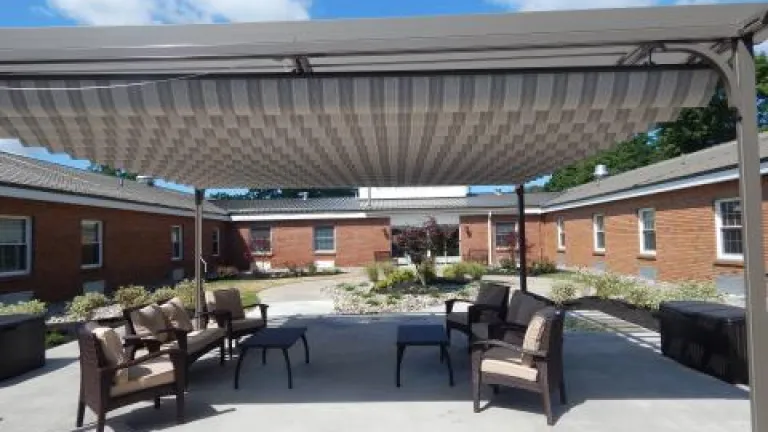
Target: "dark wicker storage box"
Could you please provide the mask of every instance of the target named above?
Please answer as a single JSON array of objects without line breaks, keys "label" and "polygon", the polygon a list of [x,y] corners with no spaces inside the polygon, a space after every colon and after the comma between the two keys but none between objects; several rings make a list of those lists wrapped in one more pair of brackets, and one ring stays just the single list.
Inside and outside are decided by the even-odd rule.
[{"label": "dark wicker storage box", "polygon": [[0,380],[16,376],[31,370],[41,367],[45,364],[45,325],[43,316],[27,315],[9,315],[0,317],[0,365]]},{"label": "dark wicker storage box", "polygon": [[748,377],[746,327],[746,314],[743,308],[727,305],[697,301],[675,301],[662,303],[659,310],[662,348],[663,354],[687,366],[732,383],[747,383]]}]

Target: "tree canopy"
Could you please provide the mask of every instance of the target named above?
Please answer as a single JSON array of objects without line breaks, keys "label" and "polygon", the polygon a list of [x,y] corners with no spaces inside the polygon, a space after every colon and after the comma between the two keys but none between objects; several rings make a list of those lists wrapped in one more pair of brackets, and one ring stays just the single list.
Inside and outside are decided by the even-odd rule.
[{"label": "tree canopy", "polygon": [[[694,152],[734,139],[736,135],[734,112],[728,105],[724,89],[719,85],[709,104],[702,108],[684,108],[676,121],[658,125],[656,129],[647,134],[640,134],[628,140],[619,143],[612,149],[601,152],[594,156],[556,170],[549,181],[543,188],[547,191],[561,191],[568,188],[593,181],[595,166],[601,164],[606,165],[611,175],[620,173],[667,159]],[[758,123],[762,131],[768,126],[768,59],[764,54],[755,57],[757,89]]]},{"label": "tree canopy", "polygon": [[135,180],[139,174],[133,173],[125,172],[107,165],[91,163],[91,164],[88,168],[89,171],[100,173],[106,175],[115,177],[119,177],[131,180]]},{"label": "tree canopy", "polygon": [[255,200],[266,199],[289,198],[303,198],[304,194],[309,198],[332,197],[355,197],[357,190],[356,188],[329,188],[325,189],[248,189],[248,192],[235,194],[223,192],[211,193],[210,198],[217,200]]}]

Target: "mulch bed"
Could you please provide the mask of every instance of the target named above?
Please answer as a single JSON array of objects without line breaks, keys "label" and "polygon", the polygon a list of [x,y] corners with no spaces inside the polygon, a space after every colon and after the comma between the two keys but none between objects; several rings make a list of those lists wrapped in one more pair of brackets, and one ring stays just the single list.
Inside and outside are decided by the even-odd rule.
[{"label": "mulch bed", "polygon": [[621,300],[611,299],[606,299],[594,296],[589,296],[576,299],[567,303],[568,309],[579,310],[596,310],[637,325],[656,332],[660,332],[660,326],[657,311],[632,305]]}]

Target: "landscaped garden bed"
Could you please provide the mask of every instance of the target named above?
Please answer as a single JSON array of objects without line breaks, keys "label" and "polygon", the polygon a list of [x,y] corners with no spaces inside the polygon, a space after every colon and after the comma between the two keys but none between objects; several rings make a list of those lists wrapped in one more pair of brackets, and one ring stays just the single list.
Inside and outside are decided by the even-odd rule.
[{"label": "landscaped garden bed", "polygon": [[335,312],[339,314],[349,314],[353,315],[362,314],[392,313],[415,312],[422,311],[428,308],[443,305],[446,300],[453,298],[473,299],[477,294],[479,282],[470,281],[462,282],[443,280],[434,280],[426,285],[416,282],[404,282],[385,290],[379,289],[371,282],[365,282],[357,284],[347,283],[342,283],[328,289],[330,294],[333,299]]}]

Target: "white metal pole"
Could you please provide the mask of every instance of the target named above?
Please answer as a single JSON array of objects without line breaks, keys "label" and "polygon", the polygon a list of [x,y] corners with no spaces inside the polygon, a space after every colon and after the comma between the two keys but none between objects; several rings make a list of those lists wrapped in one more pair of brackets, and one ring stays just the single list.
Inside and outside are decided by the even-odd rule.
[{"label": "white metal pole", "polygon": [[493,249],[493,235],[492,216],[492,212],[488,211],[487,229],[488,233],[487,237],[488,251],[487,261],[488,266],[493,266],[493,255],[492,257]]},{"label": "white metal pole", "polygon": [[756,106],[756,81],[752,42],[749,38],[735,41],[736,48],[734,62],[737,85],[730,87],[738,89],[730,95],[734,100],[732,104],[738,108],[737,132],[739,171],[740,178],[739,187],[742,212],[744,264],[744,278],[747,301],[747,324],[749,359],[750,391],[752,430],[761,432],[768,431],[768,372],[765,367],[768,363],[768,346],[764,332],[768,330],[768,311],[766,303],[766,285],[763,243],[762,208],[762,192]]},{"label": "white metal pole", "polygon": [[196,300],[196,323],[198,329],[202,328],[203,322],[202,316],[204,303],[204,293],[202,267],[202,261],[203,257],[202,248],[203,203],[204,199],[204,189],[195,189],[194,193],[195,203],[194,245],[195,247],[194,257],[195,261],[195,281],[197,293]]}]

